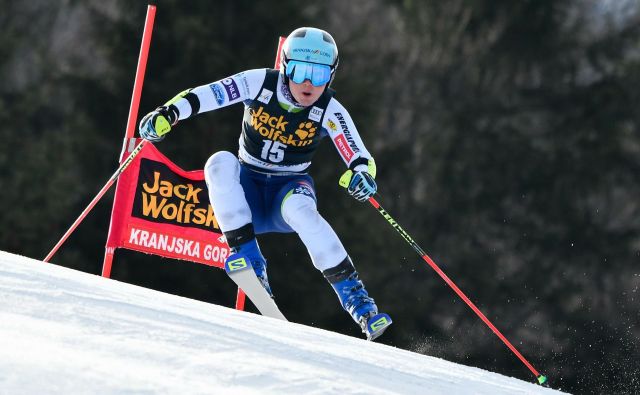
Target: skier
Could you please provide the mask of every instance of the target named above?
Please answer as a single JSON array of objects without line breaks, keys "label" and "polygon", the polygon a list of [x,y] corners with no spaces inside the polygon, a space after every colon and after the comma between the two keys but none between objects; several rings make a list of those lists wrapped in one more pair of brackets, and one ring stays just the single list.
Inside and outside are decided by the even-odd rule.
[{"label": "skier", "polygon": [[[282,48],[280,69],[251,69],[209,84],[186,90],[145,116],[140,122],[139,135],[152,142],[161,141],[177,122],[199,114],[242,102],[245,107],[238,156],[226,151],[215,152],[206,162],[205,175],[210,201],[219,224],[233,253],[228,260],[242,256],[247,258],[264,288],[273,297],[267,275],[267,263],[259,248],[255,235],[270,232],[297,233],[307,248],[314,265],[333,287],[343,307],[361,327],[369,340],[379,336],[392,321],[386,314],[378,315],[377,306],[366,290],[345,248],[332,228],[317,210],[314,182],[307,170],[322,138],[329,136],[348,168],[338,181],[356,201],[365,201],[376,192],[376,166],[371,154],[367,151],[347,110],[333,97],[335,92],[329,88],[338,66],[338,50],[332,35],[318,28],[304,27],[295,30],[288,36]],[[374,317],[378,322],[371,324]]]}]

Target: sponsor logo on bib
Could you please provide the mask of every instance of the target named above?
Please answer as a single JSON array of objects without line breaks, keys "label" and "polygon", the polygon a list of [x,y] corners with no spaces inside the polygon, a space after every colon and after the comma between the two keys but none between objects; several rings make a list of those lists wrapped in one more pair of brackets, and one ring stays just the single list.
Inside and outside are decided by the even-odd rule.
[{"label": "sponsor logo on bib", "polygon": [[268,104],[273,94],[273,92],[272,91],[265,88],[263,88],[257,100],[265,104]]},{"label": "sponsor logo on bib", "polygon": [[309,117],[308,118],[319,123],[321,119],[324,111],[324,110],[318,107],[314,106],[313,106],[309,113]]}]

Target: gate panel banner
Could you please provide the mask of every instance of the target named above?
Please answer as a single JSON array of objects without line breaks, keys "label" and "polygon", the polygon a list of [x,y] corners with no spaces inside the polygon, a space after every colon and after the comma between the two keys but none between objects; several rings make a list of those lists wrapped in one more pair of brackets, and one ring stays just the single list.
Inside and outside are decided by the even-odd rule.
[{"label": "gate panel banner", "polygon": [[159,152],[152,144],[147,144],[120,177],[116,193],[110,231],[106,247],[112,250],[120,247],[167,257],[191,261],[222,268],[230,252],[210,204],[203,171],[184,171]]}]

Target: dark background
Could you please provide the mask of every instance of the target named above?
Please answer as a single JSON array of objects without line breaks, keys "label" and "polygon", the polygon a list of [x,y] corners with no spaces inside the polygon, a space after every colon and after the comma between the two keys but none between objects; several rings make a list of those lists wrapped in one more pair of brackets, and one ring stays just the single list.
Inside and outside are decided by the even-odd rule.
[{"label": "dark background", "polygon": [[[638,295],[640,280],[640,142],[638,105],[640,80],[640,3],[636,1],[499,0],[401,1],[366,0],[313,2],[288,1],[162,1],[157,1],[158,9],[139,116],[184,90],[248,69],[273,66],[278,37],[300,26],[316,26],[330,31],[339,44],[341,63],[333,86],[356,122],[361,136],[377,161],[380,202],[537,369],[548,376],[552,387],[576,393],[637,393],[640,377]],[[0,249],[42,259],[115,171],[125,129],[146,9],[145,1],[0,1],[0,206]],[[320,211],[340,235],[378,306],[393,317],[395,323],[379,341],[383,343],[532,381],[534,377],[372,207],[351,200],[336,183],[345,166],[328,140],[319,150],[311,170],[318,189]],[[268,235],[260,238],[277,302],[290,320],[355,336],[361,336],[295,235]],[[118,249],[112,278],[225,306],[233,306],[236,289],[221,270]],[[236,106],[182,122],[157,148],[186,170],[200,169],[213,151],[236,150],[243,106]],[[55,264],[100,274],[113,194],[111,190],[51,261]]]}]

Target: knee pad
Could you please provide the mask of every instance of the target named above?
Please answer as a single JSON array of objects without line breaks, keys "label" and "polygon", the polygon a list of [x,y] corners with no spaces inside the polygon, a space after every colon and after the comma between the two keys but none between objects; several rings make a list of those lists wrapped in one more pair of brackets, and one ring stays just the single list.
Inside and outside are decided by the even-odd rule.
[{"label": "knee pad", "polygon": [[313,263],[316,268],[321,271],[334,267],[346,258],[347,254],[340,240],[326,220],[318,213],[315,200],[309,196],[302,194],[292,194],[282,203],[282,216],[287,223],[298,235],[307,248]]},{"label": "knee pad", "polygon": [[292,194],[283,201],[281,210],[282,216],[285,221],[292,229],[298,233],[303,232],[313,234],[321,230],[323,220],[318,212],[315,200],[308,196],[301,194]]},{"label": "knee pad", "polygon": [[204,172],[208,190],[209,199],[214,211],[220,227],[224,232],[231,230],[237,229],[251,222],[251,212],[245,197],[243,189],[240,183],[240,165],[238,160],[232,153],[225,151],[220,151],[211,156],[206,163]]},{"label": "knee pad", "polygon": [[219,193],[229,192],[232,188],[234,184],[239,184],[240,165],[238,159],[231,153],[227,151],[221,151],[212,155],[207,161],[204,168],[205,180],[209,188],[215,190]]}]

